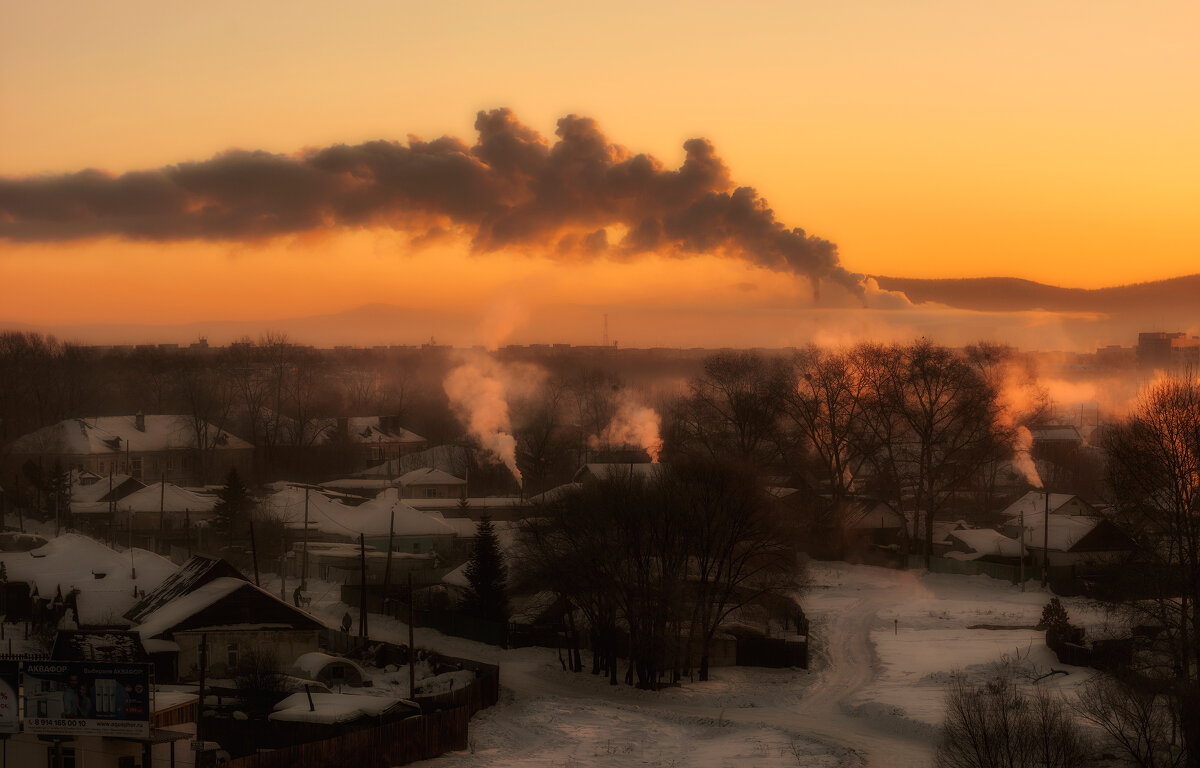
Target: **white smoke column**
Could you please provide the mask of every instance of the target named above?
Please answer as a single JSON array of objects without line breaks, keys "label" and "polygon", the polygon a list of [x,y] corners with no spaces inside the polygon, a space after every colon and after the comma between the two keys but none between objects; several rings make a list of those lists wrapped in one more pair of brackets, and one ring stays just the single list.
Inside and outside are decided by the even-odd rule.
[{"label": "white smoke column", "polygon": [[1024,426],[1018,426],[1013,443],[1014,456],[1012,461],[1014,468],[1018,470],[1033,487],[1039,489],[1044,488],[1041,480],[1031,453],[1033,442],[1033,438],[1029,429]]},{"label": "white smoke column", "polygon": [[478,439],[483,449],[507,467],[518,481],[523,481],[516,463],[516,440],[512,433],[506,394],[507,388],[500,369],[491,359],[466,362],[450,371],[443,385],[453,408],[466,423],[468,431]]},{"label": "white smoke column", "polygon": [[593,448],[602,444],[613,445],[639,445],[649,456],[652,463],[658,463],[662,448],[661,429],[661,417],[654,409],[640,404],[628,395],[623,395],[612,421],[600,436],[594,436],[588,441]]}]

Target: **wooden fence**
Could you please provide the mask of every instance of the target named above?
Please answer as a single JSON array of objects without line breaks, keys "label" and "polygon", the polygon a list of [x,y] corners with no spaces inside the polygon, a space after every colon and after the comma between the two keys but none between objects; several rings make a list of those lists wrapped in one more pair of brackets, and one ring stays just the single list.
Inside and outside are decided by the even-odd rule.
[{"label": "wooden fence", "polygon": [[467,749],[468,743],[469,707],[462,706],[413,717],[381,726],[354,731],[334,738],[258,753],[235,759],[227,763],[227,768],[336,768],[342,766],[354,766],[358,768],[389,768],[435,757],[450,751]]},{"label": "wooden fence", "polygon": [[453,666],[475,672],[476,676],[471,684],[445,694],[415,698],[423,714],[395,722],[348,732],[331,738],[252,754],[230,761],[226,768],[331,768],[352,765],[356,768],[384,768],[432,758],[449,751],[467,749],[469,721],[474,714],[497,703],[499,696],[499,667],[467,659],[439,656],[439,666]]}]

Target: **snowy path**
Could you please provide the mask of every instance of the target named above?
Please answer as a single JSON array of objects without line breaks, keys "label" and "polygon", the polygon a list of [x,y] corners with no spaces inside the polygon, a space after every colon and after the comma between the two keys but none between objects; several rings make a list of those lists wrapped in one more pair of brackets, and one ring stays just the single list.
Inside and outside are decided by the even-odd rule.
[{"label": "snowy path", "polygon": [[[671,697],[639,702],[645,714],[673,715],[693,720],[724,721],[750,726],[765,726],[827,745],[846,762],[891,768],[924,768],[933,762],[933,730],[888,712],[885,707],[863,707],[855,697],[876,680],[878,666],[869,636],[880,609],[892,604],[886,595],[858,599],[851,605],[828,614],[819,624],[826,650],[820,672],[811,683],[792,692],[796,694],[784,706],[714,706],[711,699],[694,702]],[[612,696],[604,696],[605,687],[580,686],[576,675],[546,676],[538,663],[509,663],[502,668],[502,684],[514,692],[518,700],[552,696],[557,699],[595,702],[598,694],[613,704],[630,704],[623,689],[612,689]]]},{"label": "snowy path", "polygon": [[797,718],[793,727],[820,741],[852,750],[863,757],[867,765],[902,768],[931,765],[933,752],[932,733],[902,718],[874,713],[869,716],[860,709],[858,717],[850,714],[858,704],[855,697],[877,678],[879,665],[869,637],[879,610],[891,602],[884,597],[860,598],[847,608],[826,616],[821,626],[825,651],[824,665],[818,678],[792,713]]}]

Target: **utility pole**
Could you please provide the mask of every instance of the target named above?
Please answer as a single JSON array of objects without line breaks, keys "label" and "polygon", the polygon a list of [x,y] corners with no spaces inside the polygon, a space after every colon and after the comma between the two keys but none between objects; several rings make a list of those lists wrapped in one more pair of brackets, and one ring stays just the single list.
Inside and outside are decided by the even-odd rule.
[{"label": "utility pole", "polygon": [[160,521],[159,530],[162,531],[165,527],[165,474],[160,472]]},{"label": "utility pole", "polygon": [[257,551],[253,520],[254,519],[249,519],[249,529],[252,552],[252,559],[254,572],[255,584],[256,586],[260,586]]},{"label": "utility pole", "polygon": [[207,753],[203,751],[204,741],[203,729],[204,721],[205,686],[207,661],[207,649],[206,634],[202,633],[199,649],[199,697],[196,722],[196,741],[200,743],[201,751],[197,752],[197,760]]},{"label": "utility pole", "polygon": [[1019,526],[1021,539],[1020,554],[1020,581],[1021,591],[1024,592],[1026,588],[1025,583],[1025,568],[1026,550],[1025,543],[1026,535],[1024,509],[1022,505],[1020,512]]},{"label": "utility pole", "polygon": [[411,568],[408,573],[408,594],[409,610],[408,614],[409,640],[409,667],[410,699],[415,693],[415,655],[414,632],[414,596],[412,574]]},{"label": "utility pole", "polygon": [[392,506],[389,526],[388,547],[385,564],[385,569],[383,595],[383,600],[385,607],[384,614],[388,614],[386,607],[390,593],[390,567],[392,559],[394,528],[395,505]]},{"label": "utility pole", "polygon": [[308,559],[309,497],[310,489],[305,486],[305,495],[303,545],[301,575],[301,588],[303,589],[306,582],[307,574]]},{"label": "utility pole", "polygon": [[367,572],[365,550],[365,541],[364,534],[360,532],[360,551],[361,573],[360,606],[360,612],[359,635],[364,638],[368,637],[367,616]]},{"label": "utility pole", "polygon": [[1042,587],[1045,588],[1048,584],[1048,536],[1050,505],[1050,493],[1047,489],[1045,493],[1045,499],[1044,522],[1043,531],[1044,535],[1043,539],[1042,568]]}]

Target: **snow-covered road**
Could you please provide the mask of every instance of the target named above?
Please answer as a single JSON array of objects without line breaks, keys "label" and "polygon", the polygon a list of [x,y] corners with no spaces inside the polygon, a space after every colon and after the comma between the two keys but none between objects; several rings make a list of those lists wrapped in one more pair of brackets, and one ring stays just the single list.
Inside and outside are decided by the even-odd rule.
[{"label": "snow-covered road", "polygon": [[[775,702],[746,701],[736,696],[660,695],[656,698],[636,697],[636,709],[644,716],[696,722],[734,723],[751,728],[765,728],[796,736],[802,741],[817,742],[838,764],[922,768],[932,764],[935,730],[891,712],[885,707],[861,703],[858,696],[875,681],[880,668],[870,638],[873,627],[880,622],[879,611],[895,603],[893,594],[881,590],[818,616],[822,640],[816,675],[800,677],[791,685],[781,685],[783,695]],[[627,689],[579,683],[592,678],[568,674],[547,674],[544,665],[533,660],[522,662],[506,661],[502,668],[502,682],[520,703],[552,696],[561,706],[587,706],[602,702],[612,706],[634,707]]]},{"label": "snow-covered road", "polygon": [[[759,768],[825,768],[930,766],[942,716],[946,680],[957,670],[976,677],[986,676],[1002,656],[1030,667],[1061,666],[1048,650],[1040,633],[1023,628],[1035,623],[1049,595],[985,577],[950,576],[832,563],[811,564],[811,587],[804,600],[814,639],[811,670],[719,667],[709,682],[690,682],[656,692],[607,685],[607,678],[563,672],[555,650],[542,648],[505,650],[417,628],[418,645],[501,665],[502,701],[471,720],[471,749],[436,759],[442,768],[525,768],[616,768],[631,765],[708,768],[733,768],[751,763]],[[372,616],[372,631],[403,643],[408,629],[396,620]],[[313,605],[330,621],[338,621],[347,607],[337,602],[335,587]],[[1088,671],[1067,667],[1071,674],[1045,682],[1066,695],[1087,678]],[[389,674],[376,681],[377,692],[404,690],[403,674]],[[1073,616],[1093,624],[1100,619],[1083,601],[1067,601]],[[1000,630],[981,629],[978,625],[1011,627]]]}]

